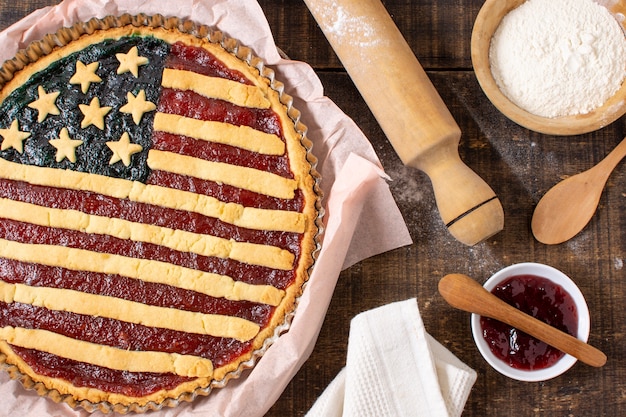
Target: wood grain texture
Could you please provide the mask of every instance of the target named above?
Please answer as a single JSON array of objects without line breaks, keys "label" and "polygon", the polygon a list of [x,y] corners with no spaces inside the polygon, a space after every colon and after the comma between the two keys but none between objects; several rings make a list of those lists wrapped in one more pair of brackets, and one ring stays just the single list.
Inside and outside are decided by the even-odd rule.
[{"label": "wood grain texture", "polygon": [[[311,356],[267,415],[271,417],[302,416],[345,364],[350,320],[358,313],[391,302],[416,296],[427,331],[477,372],[478,377],[465,408],[464,417],[550,416],[626,416],[626,316],[623,309],[626,296],[626,216],[626,166],[620,164],[609,178],[597,212],[583,231],[573,239],[560,245],[543,245],[533,238],[530,227],[534,207],[546,191],[563,178],[585,170],[597,163],[617,145],[626,132],[624,117],[599,131],[583,135],[559,137],[534,133],[513,123],[500,114],[482,92],[472,71],[469,46],[473,22],[483,0],[384,0],[385,5],[460,127],[462,134],[459,151],[463,160],[492,187],[502,202],[505,214],[505,230],[480,245],[468,247],[458,242],[447,232],[438,215],[430,183],[425,174],[403,165],[384,135],[303,2],[290,0],[260,0],[278,46],[292,58],[308,62],[316,69],[328,96],[350,116],[370,139],[392,181],[390,187],[403,214],[415,244],[365,260],[342,273],[316,346]],[[606,353],[608,360],[604,368],[593,368],[579,363],[562,376],[542,383],[524,383],[499,375],[482,359],[472,340],[469,315],[449,306],[437,292],[437,282],[448,273],[462,273],[474,277],[481,283],[498,270],[509,264],[528,261],[545,263],[564,271],[578,284],[588,303],[592,321],[589,342]],[[24,2],[0,2],[0,29],[4,28],[34,9],[57,2],[49,0],[24,0]]]},{"label": "wood grain texture", "polygon": [[590,169],[569,177],[553,186],[540,200],[534,210],[531,225],[532,233],[538,241],[548,244],[557,244],[562,243],[570,239],[583,229],[596,212],[598,204],[604,190],[605,184],[615,168],[626,155],[626,137],[601,161]]}]

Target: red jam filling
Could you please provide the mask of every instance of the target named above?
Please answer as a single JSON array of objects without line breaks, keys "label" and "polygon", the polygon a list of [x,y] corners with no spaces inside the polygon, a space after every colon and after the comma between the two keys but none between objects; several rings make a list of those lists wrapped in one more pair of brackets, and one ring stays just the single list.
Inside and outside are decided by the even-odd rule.
[{"label": "red jam filling", "polygon": [[[0,179],[0,197],[40,205],[57,209],[76,210],[97,216],[114,217],[138,223],[147,223],[165,227],[197,233],[201,233],[238,241],[262,244],[267,243],[288,250],[297,255],[299,253],[300,235],[293,233],[274,231],[259,231],[235,226],[211,217],[207,217],[196,213],[171,209],[119,199],[89,192],[63,189],[49,188],[4,179]],[[105,246],[107,251],[118,246]],[[125,241],[121,239],[120,246]]]},{"label": "red jam filling", "polygon": [[[509,278],[492,290],[493,294],[518,309],[538,319],[571,335],[576,336],[578,325],[578,316],[575,303],[570,294],[566,292],[564,288],[545,278],[533,275],[517,275]],[[513,327],[493,319],[481,317],[480,321],[483,332],[483,336],[493,354],[513,368],[524,370],[535,370],[547,368],[555,364],[565,353]]]},{"label": "red jam filling", "polygon": [[41,307],[18,303],[7,304],[0,302],[0,326],[18,326],[31,329],[36,328],[43,329],[88,342],[110,346],[126,350],[151,350],[199,356],[211,360],[215,366],[221,366],[227,364],[241,354],[251,350],[250,342],[241,342],[232,339],[187,333],[166,329],[160,329],[99,317],[95,317],[60,311],[51,311]]},{"label": "red jam filling", "polygon": [[221,121],[238,126],[247,126],[260,131],[282,137],[282,131],[279,119],[275,113],[270,109],[264,109],[244,108],[222,100],[214,99],[209,99],[191,91],[182,91],[164,88],[161,92],[161,100],[159,104],[158,111],[164,113],[173,114],[196,119],[211,121]]},{"label": "red jam filling", "polygon": [[[160,307],[171,308],[194,312],[220,314],[238,317],[254,322],[262,326],[266,326],[274,311],[272,306],[246,301],[234,301],[216,298],[203,294],[162,284],[138,281],[123,276],[83,271],[76,271],[60,268],[5,259],[0,259],[0,279],[10,284],[25,284],[35,287],[46,287],[72,290],[114,297]],[[72,336],[79,337],[78,332]]]},{"label": "red jam filling", "polygon": [[97,366],[60,357],[36,350],[22,348],[12,345],[12,350],[30,365],[35,372],[54,378],[64,379],[76,386],[97,389],[108,392],[121,394],[133,397],[138,397],[148,395],[164,389],[173,389],[177,386],[192,379],[176,375],[144,372],[133,372],[119,371]]},{"label": "red jam filling", "polygon": [[288,200],[281,199],[256,193],[224,184],[220,184],[195,178],[162,171],[152,171],[147,184],[156,185],[168,183],[173,188],[185,191],[191,191],[200,194],[211,196],[225,202],[237,202],[246,207],[258,207],[278,210],[297,211],[301,211],[304,204],[304,198],[300,190],[296,190],[294,199]]},{"label": "red jam filling", "polygon": [[241,72],[229,68],[220,61],[212,54],[205,49],[201,48],[187,46],[181,42],[175,42],[171,47],[166,65],[168,68],[186,70],[192,71],[200,74],[228,79],[246,84],[252,84]]},{"label": "red jam filling", "polygon": [[287,158],[283,156],[279,156],[263,155],[237,148],[228,145],[213,143],[202,143],[194,139],[183,136],[174,135],[161,132],[155,132],[153,139],[153,149],[169,152],[173,152],[202,159],[257,169],[276,174],[288,178],[293,178]]}]

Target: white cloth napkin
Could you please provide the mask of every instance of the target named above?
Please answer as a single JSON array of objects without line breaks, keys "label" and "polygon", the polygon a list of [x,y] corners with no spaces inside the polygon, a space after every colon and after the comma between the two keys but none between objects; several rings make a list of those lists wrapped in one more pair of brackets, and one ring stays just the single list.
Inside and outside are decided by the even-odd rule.
[{"label": "white cloth napkin", "polygon": [[386,305],[357,315],[351,322],[346,366],[331,383],[317,400],[305,417],[399,417],[403,416],[418,417],[447,417],[460,416],[477,376],[476,372],[462,362],[427,333],[420,315],[416,298]]}]

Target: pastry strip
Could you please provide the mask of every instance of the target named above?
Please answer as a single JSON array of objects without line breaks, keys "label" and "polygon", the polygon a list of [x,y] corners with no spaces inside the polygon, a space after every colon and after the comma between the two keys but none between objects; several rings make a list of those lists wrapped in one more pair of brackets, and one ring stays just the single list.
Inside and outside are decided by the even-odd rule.
[{"label": "pastry strip", "polygon": [[74,230],[93,234],[114,236],[118,238],[164,246],[170,249],[183,252],[190,252],[209,257],[229,258],[250,264],[263,266],[275,269],[290,270],[293,264],[294,255],[287,251],[273,246],[235,241],[214,236],[173,229],[155,225],[133,222],[113,217],[112,218],[88,214],[75,210],[68,210],[44,207],[38,205],[0,198],[0,213],[3,218],[35,224],[41,226]]},{"label": "pastry strip", "polygon": [[279,304],[285,292],[269,285],[252,285],[234,280],[230,277],[183,267],[159,261],[140,259],[105,253],[93,252],[86,250],[60,246],[22,243],[0,239],[0,257],[21,261],[61,267],[71,270],[98,272],[124,276],[149,282],[165,284],[202,293],[215,297],[238,301],[244,300],[262,303],[274,306]]},{"label": "pastry strip", "polygon": [[81,362],[123,371],[140,372],[171,373],[189,377],[210,377],[213,373],[213,366],[210,360],[188,355],[149,351],[131,351],[82,341],[44,330],[5,327],[0,329],[0,339],[4,340],[13,345],[30,349],[34,349]]},{"label": "pastry strip", "polygon": [[190,90],[209,98],[215,98],[224,100],[243,107],[259,108],[264,109],[270,108],[271,103],[257,86],[243,84],[239,82],[217,77],[211,77],[193,72],[166,68],[163,72],[162,83],[163,87],[181,90]]},{"label": "pastry strip", "polygon": [[234,225],[259,230],[274,230],[292,232],[302,232],[305,227],[303,213],[270,210],[246,207],[233,203],[224,203],[215,198],[190,192],[99,175],[66,170],[26,165],[10,162],[0,158],[0,177],[16,181],[24,181],[34,185],[89,191],[121,199],[127,198],[135,202],[156,205],[172,209],[189,211],[215,218]]},{"label": "pastry strip", "polygon": [[178,331],[236,339],[242,342],[250,340],[258,333],[259,328],[257,324],[238,317],[199,313],[176,309],[149,305],[113,297],[105,296],[66,289],[39,287],[33,287],[22,284],[10,284],[0,281],[0,299],[7,304],[15,302],[45,308],[49,310],[71,312],[71,313],[101,317],[152,327],[165,328]]},{"label": "pastry strip", "polygon": [[259,131],[247,126],[237,126],[223,122],[199,120],[178,115],[157,112],[155,115],[153,126],[154,130],[177,135],[185,136],[210,142],[219,143],[228,145],[267,155],[284,155],[285,151],[285,144],[278,136]]},{"label": "pastry strip", "polygon": [[297,180],[285,178],[275,174],[257,170],[252,168],[237,166],[219,162],[206,161],[201,159],[169,152],[165,152],[152,149],[148,154],[148,165],[151,169],[167,171],[173,173],[225,184],[279,198],[288,199],[294,198],[294,193],[297,186]]}]

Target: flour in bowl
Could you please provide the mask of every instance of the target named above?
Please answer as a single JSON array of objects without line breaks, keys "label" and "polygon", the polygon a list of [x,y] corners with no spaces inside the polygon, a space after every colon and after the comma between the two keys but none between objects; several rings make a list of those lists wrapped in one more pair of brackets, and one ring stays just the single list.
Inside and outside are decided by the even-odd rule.
[{"label": "flour in bowl", "polygon": [[621,27],[608,10],[591,0],[528,0],[505,16],[492,38],[489,56],[492,74],[499,88],[513,103],[533,114],[549,118],[588,113],[606,102],[620,87],[626,75],[626,40]]}]

